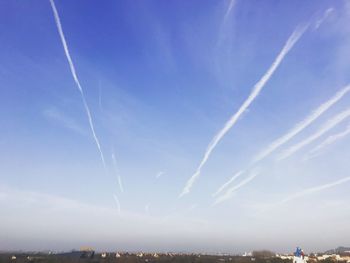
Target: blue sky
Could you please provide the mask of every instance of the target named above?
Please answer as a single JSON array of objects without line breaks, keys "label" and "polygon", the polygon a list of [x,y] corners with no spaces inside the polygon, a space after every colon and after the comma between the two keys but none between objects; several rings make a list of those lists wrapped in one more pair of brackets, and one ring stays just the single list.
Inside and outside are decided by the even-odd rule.
[{"label": "blue sky", "polygon": [[[348,244],[350,209],[349,202],[349,122],[350,42],[350,5],[349,1],[185,1],[77,1],[55,0],[55,4],[76,74],[83,91],[83,98],[74,80],[54,15],[53,8],[49,1],[2,1],[0,11],[0,121],[0,209],[0,230],[7,239],[0,239],[0,246],[5,249],[63,250],[88,245],[97,249],[223,252],[239,252],[264,248],[288,252],[298,245],[309,251],[317,251]],[[87,110],[91,113],[94,136],[88,119]],[[212,195],[229,180],[225,187],[217,196]],[[228,121],[236,114],[237,119],[233,124]],[[200,172],[194,175],[203,160]],[[240,171],[239,176],[228,180]],[[101,154],[96,143],[100,144]]]}]

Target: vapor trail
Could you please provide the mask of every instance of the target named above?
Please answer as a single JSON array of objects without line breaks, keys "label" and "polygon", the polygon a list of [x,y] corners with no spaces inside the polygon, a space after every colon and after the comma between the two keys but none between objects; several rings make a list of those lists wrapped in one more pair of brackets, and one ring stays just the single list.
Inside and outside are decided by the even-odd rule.
[{"label": "vapor trail", "polygon": [[286,158],[290,156],[299,150],[312,142],[317,139],[325,133],[344,120],[350,116],[350,108],[342,112],[326,122],[318,131],[304,140],[292,146],[283,152],[277,159],[277,160],[281,160]]},{"label": "vapor trail", "polygon": [[179,197],[181,197],[186,194],[189,193],[191,188],[196,180],[200,175],[202,168],[207,161],[211,153],[219,142],[224,136],[235,124],[241,115],[247,110],[249,106],[259,94],[262,89],[278,67],[284,58],[307,29],[308,25],[302,27],[298,26],[288,39],[284,46],[270,67],[267,71],[262,77],[254,86],[252,91],[249,96],[244,102],[236,113],[228,120],[224,126],[214,137],[208,146],[204,155],[197,169],[190,179],[187,182],[182,192]]},{"label": "vapor trail", "polygon": [[120,189],[120,190],[123,194],[124,190],[122,183],[121,178],[121,177],[122,176],[118,175],[118,182]]},{"label": "vapor trail", "polygon": [[116,160],[115,155],[116,154],[112,153],[112,160],[114,169],[117,174],[118,182],[119,187],[122,194],[124,191],[124,190],[121,177],[119,173],[117,164]]},{"label": "vapor trail", "polygon": [[223,20],[223,24],[225,24],[227,19],[228,19],[228,17],[230,14],[236,2],[235,0],[230,0],[230,3],[228,8],[224,16]]},{"label": "vapor trail", "polygon": [[263,159],[269,155],[278,148],[287,142],[299,133],[313,122],[318,118],[333,105],[339,101],[342,97],[350,91],[350,84],[344,87],[339,91],[330,99],[321,105],[302,121],[286,134],[279,138],[273,142],[263,151],[259,155],[254,158],[254,162],[257,162]]},{"label": "vapor trail", "polygon": [[[296,125],[293,129],[286,134],[281,137],[268,146],[268,148],[263,151],[256,156],[251,163],[252,165],[268,156],[269,155],[278,148],[287,142],[296,135],[304,129],[314,121],[339,100],[347,93],[350,91],[350,85],[347,85],[341,90],[336,93],[334,97],[322,104],[314,111],[308,116],[300,123]],[[323,17],[316,21],[315,30],[319,27],[334,10],[333,8],[328,8],[324,13]],[[229,184],[231,180],[230,180],[223,185]]]},{"label": "vapor trail", "polygon": [[322,149],[337,141],[350,134],[350,124],[345,130],[341,132],[330,136],[325,140],[317,146],[311,150],[309,152],[306,156],[305,159],[306,160],[310,159],[319,155]]},{"label": "vapor trail", "polygon": [[227,32],[229,31],[231,35],[232,34],[232,30],[229,30],[226,28],[227,22],[227,21],[229,18],[231,13],[234,8],[236,1],[237,0],[229,0],[229,4],[221,22],[218,32],[218,36],[215,47],[214,49],[216,53],[215,58],[215,65],[217,70],[220,75],[221,71],[222,73],[221,64],[219,61],[219,56],[222,50],[223,50],[230,52],[225,48],[226,49],[221,49],[222,44],[226,37],[227,37]]},{"label": "vapor trail", "polygon": [[226,191],[224,195],[219,196],[215,201],[213,205],[216,205],[225,201],[231,198],[234,192],[248,183],[256,177],[259,173],[259,171],[253,171],[250,176],[243,180],[238,184],[237,185],[230,188]]},{"label": "vapor trail", "polygon": [[164,172],[160,171],[161,172],[158,172],[157,176],[156,174],[156,179],[157,179],[164,175]]},{"label": "vapor trail", "polygon": [[323,17],[316,21],[314,28],[315,26],[315,29],[318,29],[320,26],[331,14],[332,13],[334,12],[334,8],[329,8],[324,12]]},{"label": "vapor trail", "polygon": [[272,153],[277,149],[286,143],[317,119],[332,106],[336,103],[345,95],[350,91],[350,85],[347,85],[337,92],[334,96],[324,103],[322,104],[302,121],[298,124],[291,130],[284,135],[273,142],[263,151],[255,158],[251,164],[252,165],[259,161],[260,161],[268,156]]},{"label": "vapor trail", "polygon": [[350,177],[346,177],[344,178],[339,180],[328,184],[323,185],[310,188],[304,190],[295,194],[291,195],[280,202],[277,204],[282,204],[298,198],[306,195],[324,190],[350,181]]},{"label": "vapor trail", "polygon": [[84,105],[88,119],[92,134],[99,152],[105,171],[107,171],[107,169],[103,153],[101,149],[100,143],[95,131],[91,114],[90,110],[86,101],[84,93],[77,76],[75,68],[69,52],[69,51],[64,34],[61,24],[59,15],[55,5],[54,0],[50,0],[51,6],[53,11],[56,24],[62,43],[65,53],[66,57],[68,61],[73,78],[76,84],[81,96],[82,101]]},{"label": "vapor trail", "polygon": [[220,193],[239,177],[243,172],[244,174],[244,171],[240,171],[235,174],[225,183],[214,193],[213,192],[212,196],[215,197]]},{"label": "vapor trail", "polygon": [[121,207],[120,202],[116,194],[113,194],[113,197],[116,203],[117,209],[119,216],[121,213]]}]

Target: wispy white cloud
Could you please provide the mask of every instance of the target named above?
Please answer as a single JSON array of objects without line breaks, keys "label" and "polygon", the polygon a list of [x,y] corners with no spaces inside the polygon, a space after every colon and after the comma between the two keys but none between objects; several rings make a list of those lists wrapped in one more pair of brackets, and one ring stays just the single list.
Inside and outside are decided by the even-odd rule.
[{"label": "wispy white cloud", "polygon": [[280,154],[277,158],[277,160],[282,160],[289,157],[290,156],[296,152],[314,141],[320,137],[325,133],[347,118],[350,116],[350,109],[347,109],[326,122],[322,127],[313,134],[307,138],[300,142],[292,146]]},{"label": "wispy white cloud", "polygon": [[58,124],[61,125],[67,129],[71,130],[81,135],[86,136],[87,134],[86,130],[81,126],[77,123],[77,121],[66,115],[64,113],[53,107],[46,109],[43,111],[43,115],[49,120]]},{"label": "wispy white cloud", "polygon": [[273,142],[265,149],[258,154],[253,160],[251,164],[252,165],[260,161],[265,158],[271,154],[280,147],[282,146],[307,127],[321,116],[325,112],[332,106],[338,102],[344,96],[350,91],[350,85],[347,85],[340,90],[331,98],[327,101],[322,104],[317,108],[301,122],[299,123],[288,132]]},{"label": "wispy white cloud", "polygon": [[220,27],[219,27],[217,40],[213,50],[214,58],[213,58],[215,70],[218,75],[217,77],[220,82],[225,78],[223,74],[226,70],[230,71],[226,68],[231,68],[231,66],[227,66],[225,62],[230,62],[229,58],[231,53],[232,46],[232,38],[234,35],[234,30],[232,20],[228,19],[230,18],[236,4],[236,0],[229,0],[226,2],[221,2],[223,3],[228,4],[225,12],[221,20]]},{"label": "wispy white cloud", "polygon": [[236,113],[228,120],[224,126],[214,137],[208,146],[200,163],[194,174],[192,176],[187,182],[180,195],[180,197],[190,192],[193,185],[200,175],[202,167],[203,167],[209,158],[212,152],[224,136],[235,124],[243,113],[244,113],[259,94],[267,82],[269,80],[284,58],[307,29],[308,25],[297,27],[291,35],[286,42],[284,46],[267,71],[262,77],[254,86],[252,91],[248,97],[244,102]]},{"label": "wispy white cloud", "polygon": [[225,27],[232,12],[236,4],[236,0],[229,0],[229,4],[223,17],[221,23],[219,30],[218,41],[217,39],[216,48],[219,49],[225,37],[224,30]]},{"label": "wispy white cloud", "polygon": [[313,193],[322,191],[345,183],[349,181],[350,181],[350,177],[347,177],[343,178],[334,182],[318,186],[309,188],[291,195],[284,199],[280,202],[277,204],[283,204],[285,203],[293,200]]},{"label": "wispy white cloud", "polygon": [[315,29],[318,29],[325,20],[334,12],[334,8],[328,8],[324,13],[322,17],[315,22]]},{"label": "wispy white cloud", "polygon": [[267,157],[277,149],[286,143],[303,130],[316,120],[325,112],[332,106],[336,103],[345,95],[350,91],[350,85],[347,85],[339,91],[329,100],[322,104],[309,115],[305,119],[299,123],[288,132],[270,144],[267,148],[262,151],[254,158],[253,162],[257,162]]},{"label": "wispy white cloud", "polygon": [[240,176],[244,173],[244,171],[240,171],[236,173],[229,179],[229,180],[220,187],[218,188],[216,192],[211,195],[214,197],[215,197],[220,193],[232,183]]},{"label": "wispy white cloud", "polygon": [[124,186],[123,188],[122,180],[120,175],[118,175],[118,184],[121,192],[123,193],[124,191]]},{"label": "wispy white cloud", "polygon": [[164,173],[165,172],[161,171],[157,173],[156,177],[157,179],[164,175]]},{"label": "wispy white cloud", "polygon": [[236,191],[254,179],[260,172],[258,169],[255,169],[255,170],[251,172],[250,176],[246,178],[236,185],[230,188],[222,195],[216,198],[216,199],[213,205],[216,205],[221,203],[229,199],[233,196],[234,192]]},{"label": "wispy white cloud", "polygon": [[[347,85],[339,91],[330,99],[326,102],[322,104],[302,121],[303,122],[298,123],[295,127],[284,135],[273,142],[265,149],[258,154],[253,160],[250,165],[251,166],[260,161],[268,156],[281,146],[286,143],[308,126],[313,122],[332,106],[336,103],[345,95],[350,91],[350,85]],[[314,24],[316,29],[323,23],[334,10],[333,8],[329,8],[324,12],[323,17],[317,20]],[[230,183],[233,178],[232,178],[222,186],[223,188]]]},{"label": "wispy white cloud", "polygon": [[322,153],[322,151],[323,149],[339,140],[350,134],[350,125],[348,126],[347,126],[345,130],[339,133],[337,133],[333,135],[331,135],[318,145],[315,148],[311,149],[305,157],[304,160],[307,160],[315,157]]},{"label": "wispy white cloud", "polygon": [[117,207],[118,214],[120,215],[121,213],[121,207],[120,202],[116,194],[113,194],[113,197]]},{"label": "wispy white cloud", "polygon": [[99,152],[105,171],[107,170],[107,169],[104,156],[101,147],[100,142],[96,134],[92,118],[91,112],[89,108],[82,88],[77,75],[76,72],[75,67],[72,60],[64,34],[61,23],[59,15],[55,5],[54,0],[50,0],[51,5],[53,12],[56,24],[61,40],[65,53],[66,57],[70,67],[71,73],[78,89],[80,93],[83,104],[87,115],[92,134]]},{"label": "wispy white cloud", "polygon": [[122,193],[124,192],[124,188],[122,182],[121,175],[119,173],[118,167],[116,159],[114,152],[113,152],[111,156],[112,156],[113,167],[116,174],[117,174],[117,178],[120,191]]},{"label": "wispy white cloud", "polygon": [[223,21],[222,23],[225,24],[228,18],[234,7],[236,3],[236,0],[230,0],[230,2],[226,12],[224,16]]}]

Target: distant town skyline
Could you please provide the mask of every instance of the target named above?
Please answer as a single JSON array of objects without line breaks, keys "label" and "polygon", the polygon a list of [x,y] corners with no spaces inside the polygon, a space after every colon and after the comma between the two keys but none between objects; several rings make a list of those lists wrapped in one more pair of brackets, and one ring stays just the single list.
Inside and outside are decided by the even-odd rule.
[{"label": "distant town skyline", "polygon": [[350,135],[350,1],[263,1],[259,2],[236,0],[210,1],[83,1],[51,0],[30,2],[4,0],[0,9],[0,121],[0,210],[0,248],[6,250],[68,250],[88,245],[98,250],[176,252],[237,253],[265,249],[287,253],[299,245],[309,252],[318,252],[344,245],[349,247],[350,191]]}]

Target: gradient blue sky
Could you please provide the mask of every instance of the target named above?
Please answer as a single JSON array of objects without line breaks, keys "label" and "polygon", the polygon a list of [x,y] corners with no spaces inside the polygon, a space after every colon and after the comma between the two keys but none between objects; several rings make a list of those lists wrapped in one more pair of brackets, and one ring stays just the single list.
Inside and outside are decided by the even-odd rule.
[{"label": "gradient blue sky", "polygon": [[[106,162],[104,167],[94,140],[80,94],[73,79],[56,25],[50,1],[3,0],[0,4],[0,193],[0,249],[65,250],[87,245],[97,249],[223,252],[240,252],[263,248],[288,252],[298,245],[309,251],[318,251],[349,243],[350,226],[349,179],[350,136],[346,136],[350,118],[345,118],[288,158],[278,161],[280,154],[319,131],[327,121],[348,109],[350,94],[346,94],[308,126],[266,158],[252,165],[255,156],[298,124],[350,82],[350,1],[340,1],[81,1],[56,0],[56,5],[73,62],[87,101]],[[248,97],[254,85],[266,72],[292,33],[306,25],[310,25],[291,49],[254,101],[214,149],[189,193],[178,199],[186,183],[196,170],[210,141]],[[247,170],[228,187],[238,186],[255,171],[260,171],[257,176],[216,206],[212,194],[239,170]],[[327,145],[311,156],[310,152],[326,140]],[[118,183],[118,175],[123,183],[123,192]],[[120,210],[112,196],[119,198]]]}]

